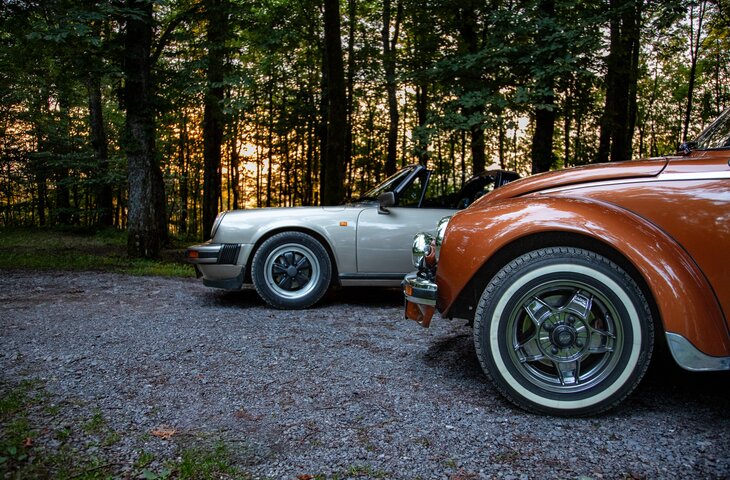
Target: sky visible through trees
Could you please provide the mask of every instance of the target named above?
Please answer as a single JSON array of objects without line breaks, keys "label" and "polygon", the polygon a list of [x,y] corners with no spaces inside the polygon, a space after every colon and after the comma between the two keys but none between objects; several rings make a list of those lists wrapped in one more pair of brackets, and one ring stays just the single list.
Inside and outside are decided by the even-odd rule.
[{"label": "sky visible through trees", "polygon": [[129,230],[129,255],[155,258],[169,233],[191,239],[203,238],[218,211],[236,208],[330,204],[351,200],[404,165],[419,162],[430,166],[443,193],[455,190],[473,173],[493,165],[527,174],[571,166],[674,153],[678,144],[694,135],[730,104],[730,1],[583,0],[474,1],[460,0],[1,0],[0,11],[0,226],[103,225]]}]

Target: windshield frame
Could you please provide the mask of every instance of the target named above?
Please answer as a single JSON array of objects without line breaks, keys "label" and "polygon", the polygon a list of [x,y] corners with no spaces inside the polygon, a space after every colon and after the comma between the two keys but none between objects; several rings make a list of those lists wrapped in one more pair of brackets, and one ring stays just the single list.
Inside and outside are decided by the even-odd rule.
[{"label": "windshield frame", "polygon": [[699,150],[709,150],[726,149],[730,148],[730,107],[718,116],[716,120],[701,133],[692,144],[693,148]]},{"label": "windshield frame", "polygon": [[380,195],[387,192],[396,192],[396,189],[413,173],[417,166],[413,165],[405,167],[395,173],[373,188],[366,192],[357,199],[360,201],[376,201]]}]

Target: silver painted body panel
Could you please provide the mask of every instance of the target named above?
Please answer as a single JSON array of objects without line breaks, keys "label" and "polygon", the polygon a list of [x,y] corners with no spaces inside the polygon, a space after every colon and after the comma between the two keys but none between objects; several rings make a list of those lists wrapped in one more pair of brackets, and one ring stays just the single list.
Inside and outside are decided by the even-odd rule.
[{"label": "silver painted body panel", "polygon": [[435,226],[442,217],[452,214],[454,210],[444,209],[391,207],[388,214],[379,213],[377,202],[330,207],[308,207],[268,208],[230,211],[225,213],[213,239],[207,244],[189,247],[193,249],[211,249],[210,245],[223,244],[238,244],[242,248],[234,265],[212,265],[207,261],[194,261],[205,279],[216,281],[237,277],[252,261],[256,246],[276,232],[296,230],[307,232],[322,240],[332,253],[342,285],[399,286],[404,275],[412,269],[412,238],[419,231],[435,231]]},{"label": "silver painted body panel", "polygon": [[388,215],[379,214],[376,209],[363,209],[359,215],[357,229],[357,273],[394,273],[405,274],[413,269],[412,260],[412,247],[414,235],[418,232],[427,232],[435,234],[436,226],[441,218],[453,214],[453,209],[403,208],[392,207]]}]

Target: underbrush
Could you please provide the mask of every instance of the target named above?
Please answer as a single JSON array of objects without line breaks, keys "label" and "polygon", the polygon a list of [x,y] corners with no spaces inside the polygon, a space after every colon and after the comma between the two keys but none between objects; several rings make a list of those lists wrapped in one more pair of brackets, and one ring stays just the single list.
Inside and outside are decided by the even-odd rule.
[{"label": "underbrush", "polygon": [[171,247],[163,251],[161,260],[130,259],[126,253],[127,237],[126,232],[110,228],[105,229],[51,228],[2,228],[0,232],[0,268],[7,269],[81,270],[110,271],[142,276],[147,275],[179,277],[194,277],[194,269],[183,261],[183,254],[185,246],[193,242],[172,238]]}]

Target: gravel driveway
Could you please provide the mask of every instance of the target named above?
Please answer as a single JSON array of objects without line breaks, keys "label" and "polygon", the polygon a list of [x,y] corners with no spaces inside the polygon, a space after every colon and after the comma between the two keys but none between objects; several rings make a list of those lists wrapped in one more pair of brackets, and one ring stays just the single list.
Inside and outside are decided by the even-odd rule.
[{"label": "gravel driveway", "polygon": [[[428,331],[402,318],[400,291],[377,289],[348,289],[332,292],[320,306],[300,313],[268,309],[251,290],[233,293],[210,289],[195,280],[124,276],[119,274],[0,271],[0,393],[3,397],[27,379],[42,387],[52,408],[32,410],[30,419],[44,424],[32,446],[37,454],[52,452],[66,442],[53,433],[65,428],[88,455],[99,455],[116,465],[116,474],[129,477],[142,451],[155,458],[151,468],[193,446],[225,444],[238,468],[256,478],[412,478],[435,479],[510,478],[519,479],[730,478],[730,377],[727,373],[691,374],[681,371],[660,353],[641,386],[620,408],[595,418],[567,419],[530,415],[506,403],[480,372],[468,326],[436,317]],[[115,434],[113,442],[88,442],[94,430],[75,428],[95,417]]]}]

